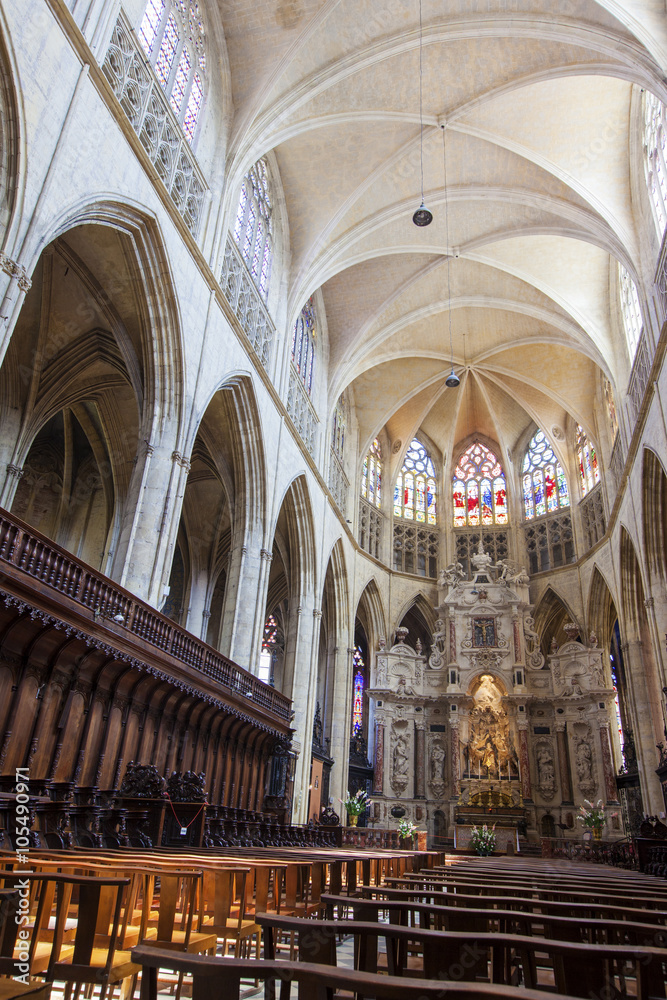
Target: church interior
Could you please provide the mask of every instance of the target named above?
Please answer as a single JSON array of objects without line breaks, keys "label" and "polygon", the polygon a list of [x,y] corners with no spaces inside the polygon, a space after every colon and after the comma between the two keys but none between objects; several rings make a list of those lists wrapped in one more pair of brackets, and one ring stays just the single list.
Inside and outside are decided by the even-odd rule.
[{"label": "church interior", "polygon": [[[667,413],[667,11],[653,0],[74,0],[0,1],[0,848],[17,847],[16,776],[26,783],[34,849],[397,847],[399,823],[412,828],[423,851],[466,851],[479,822],[495,824],[497,848],[534,857],[590,851],[591,835],[621,852],[646,828],[667,832]],[[598,809],[603,831],[580,824],[585,809]]]}]

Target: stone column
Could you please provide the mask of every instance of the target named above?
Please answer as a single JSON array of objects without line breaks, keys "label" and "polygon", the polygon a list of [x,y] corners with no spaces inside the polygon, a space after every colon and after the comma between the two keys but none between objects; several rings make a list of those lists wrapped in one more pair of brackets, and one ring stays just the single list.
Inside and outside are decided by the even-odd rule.
[{"label": "stone column", "polygon": [[181,510],[185,483],[189,469],[189,463],[167,443],[155,445],[146,441],[139,454],[124,507],[120,532],[111,563],[110,575],[140,598],[159,608],[165,588],[168,583]]},{"label": "stone column", "polygon": [[458,716],[453,713],[450,719],[450,739],[451,761],[452,793],[452,797],[458,797],[460,793],[460,776],[459,743],[459,721]]},{"label": "stone column", "polygon": [[318,609],[313,609],[310,616],[302,609],[294,647],[293,670],[291,689],[284,687],[282,691],[292,698],[295,716],[292,724],[295,729],[295,739],[299,741],[302,749],[295,766],[294,785],[295,795],[292,822],[297,823],[307,823],[308,793],[312,752],[312,738],[317,686],[318,649],[322,612]]},{"label": "stone column", "polygon": [[555,723],[557,743],[560,782],[561,786],[562,803],[573,803],[573,793],[570,769],[569,764],[567,739],[566,730],[566,724],[564,721]]},{"label": "stone column", "polygon": [[375,739],[374,748],[374,764],[373,787],[373,794],[379,795],[383,795],[384,777],[384,755],[385,727],[384,716],[376,715]]},{"label": "stone column", "polygon": [[262,548],[259,538],[251,538],[240,546],[235,546],[230,555],[221,630],[221,652],[245,668],[256,672],[266,614],[268,575],[267,567],[271,560],[271,553]]},{"label": "stone column", "polygon": [[514,659],[515,665],[522,664],[521,655],[520,626],[518,616],[514,615],[512,619],[513,629],[514,651]]},{"label": "stone column", "polygon": [[425,798],[425,724],[423,719],[415,722],[415,798]]},{"label": "stone column", "polygon": [[519,732],[519,754],[521,769],[521,781],[522,795],[525,802],[527,800],[532,801],[532,795],[530,767],[528,748],[528,722],[521,722],[518,724]]},{"label": "stone column", "polygon": [[618,796],[611,753],[609,723],[600,723],[599,732],[606,799],[607,803],[618,803]]},{"label": "stone column", "polygon": [[331,714],[331,733],[330,756],[334,761],[330,777],[329,794],[333,801],[333,808],[338,813],[340,806],[339,799],[344,798],[347,789],[352,706],[352,678],[354,647],[348,648],[344,643],[344,637],[339,635],[339,644],[333,650],[333,684]]},{"label": "stone column", "polygon": [[626,690],[626,699],[631,711],[644,808],[649,815],[657,815],[664,810],[664,801],[660,782],[655,772],[659,758],[653,746],[663,737],[662,731],[654,732],[652,712],[642,654],[642,641],[636,638],[621,644],[627,681]]},{"label": "stone column", "polygon": [[450,619],[449,624],[449,664],[456,664],[457,660],[456,645],[456,626],[454,620]]}]

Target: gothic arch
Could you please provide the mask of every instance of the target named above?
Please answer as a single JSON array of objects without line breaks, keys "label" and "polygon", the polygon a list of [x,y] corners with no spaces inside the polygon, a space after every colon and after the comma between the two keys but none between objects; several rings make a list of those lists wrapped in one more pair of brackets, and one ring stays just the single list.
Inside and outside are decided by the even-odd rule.
[{"label": "gothic arch", "polygon": [[607,651],[611,646],[614,624],[618,617],[614,600],[606,581],[597,564],[592,574],[589,591],[588,610],[588,628],[597,634],[599,645]]},{"label": "gothic arch", "polygon": [[144,369],[144,407],[142,417],[142,432],[150,439],[169,423],[175,422],[178,429],[178,445],[182,431],[183,410],[184,348],[178,302],[164,238],[157,220],[141,207],[130,202],[117,202],[101,194],[99,199],[72,206],[58,218],[53,220],[50,237],[52,241],[81,226],[106,226],[118,232],[126,248],[125,257],[134,289],[141,290],[141,296],[135,296],[143,327],[142,346]]},{"label": "gothic arch", "polygon": [[544,656],[548,656],[553,638],[560,645],[568,641],[566,634],[563,629],[563,625],[570,620],[576,623],[577,619],[565,600],[549,586],[540,598],[534,610],[535,630],[541,637],[541,650]]},{"label": "gothic arch", "polygon": [[643,538],[645,562],[650,576],[664,583],[667,578],[667,476],[660,460],[653,450],[645,447],[643,456],[642,499],[644,534]]},{"label": "gothic arch", "polygon": [[417,638],[421,641],[423,655],[429,655],[433,634],[435,630],[435,615],[432,604],[426,598],[422,591],[406,602],[396,616],[397,625],[409,628],[409,635],[406,643],[414,648]]},{"label": "gothic arch", "polygon": [[626,630],[630,627],[638,631],[645,616],[644,601],[645,589],[640,566],[635,547],[629,532],[625,526],[621,526],[619,550],[620,554],[620,573],[623,614]]},{"label": "gothic arch", "polygon": [[386,619],[379,590],[375,578],[371,578],[364,588],[357,603],[355,616],[362,624],[366,633],[370,649],[377,648],[378,640],[386,635]]},{"label": "gothic arch", "polygon": [[0,248],[11,257],[13,253],[12,244],[19,221],[25,180],[25,167],[26,159],[24,147],[25,130],[23,105],[18,95],[20,90],[17,66],[14,59],[4,14],[0,11],[0,231],[4,232]]}]

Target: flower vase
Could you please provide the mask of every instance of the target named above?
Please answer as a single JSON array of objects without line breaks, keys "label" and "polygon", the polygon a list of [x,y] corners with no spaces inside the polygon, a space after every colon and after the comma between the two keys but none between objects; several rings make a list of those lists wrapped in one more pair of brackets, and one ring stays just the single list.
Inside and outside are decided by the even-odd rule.
[{"label": "flower vase", "polygon": [[348,814],[348,825],[352,827],[356,827],[358,822],[358,814]]},{"label": "flower vase", "polygon": [[602,839],[602,828],[600,827],[594,827],[593,830],[593,836],[594,840],[599,841]]}]

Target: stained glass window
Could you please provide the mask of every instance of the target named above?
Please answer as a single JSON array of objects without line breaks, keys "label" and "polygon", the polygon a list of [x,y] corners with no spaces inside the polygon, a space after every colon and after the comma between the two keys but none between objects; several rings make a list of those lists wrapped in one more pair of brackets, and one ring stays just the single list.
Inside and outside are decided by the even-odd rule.
[{"label": "stained glass window", "polygon": [[251,274],[265,301],[268,293],[273,252],[272,204],[267,162],[262,157],[247,173],[242,184],[233,234]]},{"label": "stained glass window", "polygon": [[365,665],[361,647],[358,645],[354,647],[353,660],[354,670],[353,693],[352,730],[353,735],[357,735],[361,733],[363,728],[363,705],[364,675]]},{"label": "stained glass window", "polygon": [[380,442],[376,437],[364,461],[362,472],[362,481],[361,494],[363,498],[376,507],[381,507],[382,497],[382,455]]},{"label": "stained glass window", "polygon": [[259,679],[267,683],[272,683],[271,672],[273,653],[277,641],[278,629],[277,621],[274,616],[270,615],[266,621],[263,634],[261,651],[259,659],[259,668],[258,675]]},{"label": "stained glass window", "polygon": [[611,434],[611,440],[614,441],[618,432],[618,422],[612,385],[609,379],[605,378],[604,382],[605,398],[607,405]]},{"label": "stained glass window", "polygon": [[338,401],[334,410],[332,430],[332,449],[339,459],[343,460],[347,423],[347,408],[344,397],[342,395]]},{"label": "stained glass window", "polygon": [[314,359],[316,343],[316,315],[312,296],[305,304],[296,320],[293,331],[292,350],[292,360],[308,392],[311,393],[314,365]]},{"label": "stained glass window", "polygon": [[643,144],[645,175],[655,221],[659,236],[662,237],[667,221],[667,174],[665,150],[667,138],[665,107],[659,99],[648,91],[643,92],[644,113]]},{"label": "stained glass window", "polygon": [[398,475],[394,491],[394,516],[432,525],[436,524],[437,518],[436,476],[434,465],[424,446],[415,437],[409,447],[401,471]]},{"label": "stained glass window", "polygon": [[193,142],[204,98],[204,73],[206,66],[206,31],[198,0],[148,0],[139,31],[139,40],[154,69],[161,86],[168,94],[171,107],[182,128],[188,143]]},{"label": "stained glass window", "polygon": [[554,512],[563,507],[569,507],[570,501],[566,478],[563,470],[555,455],[550,443],[542,431],[538,430],[530,442],[523,462],[522,481],[525,519],[529,520]]},{"label": "stained glass window", "polygon": [[508,524],[508,515],[506,483],[502,467],[494,454],[480,442],[475,442],[460,457],[453,478],[453,489],[452,494],[454,527],[461,527],[498,524]]},{"label": "stained glass window", "polygon": [[586,496],[589,491],[599,482],[600,477],[597,459],[594,447],[587,437],[582,427],[577,425],[576,450],[580,476],[582,492],[582,496]]},{"label": "stained glass window", "polygon": [[146,54],[150,57],[152,53],[154,44],[160,27],[165,9],[165,0],[149,0],[141,24],[139,31],[139,36],[140,42]]},{"label": "stained glass window", "polygon": [[613,687],[615,696],[614,701],[616,719],[621,749],[625,742],[624,738],[619,695],[619,673],[615,657],[612,651],[609,657]]},{"label": "stained glass window", "polygon": [[630,358],[634,358],[643,327],[643,321],[637,289],[635,283],[626,269],[619,263],[619,286],[621,314]]}]

